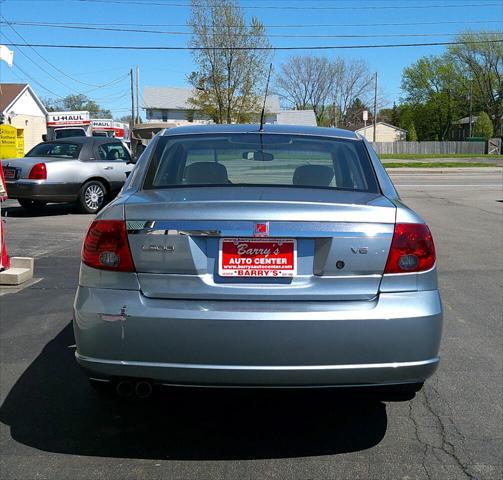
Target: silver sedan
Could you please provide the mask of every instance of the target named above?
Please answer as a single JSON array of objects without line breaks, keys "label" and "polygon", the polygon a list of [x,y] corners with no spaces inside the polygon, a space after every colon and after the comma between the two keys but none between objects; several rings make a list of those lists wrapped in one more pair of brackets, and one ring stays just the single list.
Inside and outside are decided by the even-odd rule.
[{"label": "silver sedan", "polygon": [[442,308],[437,282],[435,249],[431,233],[419,215],[403,204],[371,145],[354,133],[342,130],[304,127],[227,125],[174,128],[156,136],[146,149],[120,195],[93,222],[84,241],[79,284],[74,306],[74,327],[77,347],[76,358],[95,385],[112,383],[121,395],[149,395],[152,384],[249,387],[324,387],[387,386],[414,393],[437,368],[442,326]]},{"label": "silver sedan", "polygon": [[115,196],[125,183],[127,176],[133,168],[130,152],[122,141],[110,138],[76,137],[40,143],[22,158],[2,160],[2,164],[9,198],[17,199],[22,207],[29,210],[41,210],[48,202],[77,202],[84,213],[96,213],[111,199]]}]

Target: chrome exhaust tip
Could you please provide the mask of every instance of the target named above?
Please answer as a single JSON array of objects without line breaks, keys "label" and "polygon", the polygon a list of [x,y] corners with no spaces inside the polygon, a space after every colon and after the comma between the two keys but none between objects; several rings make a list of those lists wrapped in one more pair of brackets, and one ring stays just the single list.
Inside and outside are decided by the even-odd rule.
[{"label": "chrome exhaust tip", "polygon": [[138,398],[143,399],[150,397],[153,391],[153,389],[152,384],[148,381],[143,380],[137,382],[134,388],[135,394]]},{"label": "chrome exhaust tip", "polygon": [[127,398],[132,396],[135,390],[133,383],[129,380],[120,380],[116,385],[116,392],[120,398]]}]

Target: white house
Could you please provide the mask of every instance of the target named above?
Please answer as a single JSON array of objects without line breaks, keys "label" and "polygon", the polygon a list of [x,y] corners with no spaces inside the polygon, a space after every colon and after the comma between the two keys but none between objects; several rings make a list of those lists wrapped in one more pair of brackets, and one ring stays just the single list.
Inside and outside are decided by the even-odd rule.
[{"label": "white house", "polygon": [[[407,131],[398,127],[392,125],[384,122],[376,122],[376,135],[375,142],[389,142],[402,141],[406,140]],[[369,141],[374,141],[374,128],[373,124],[369,124],[365,127],[363,127],[356,130],[356,133],[358,133]]]},{"label": "white house", "polygon": [[[171,122],[177,125],[198,124],[207,124],[212,122],[209,118],[201,114],[189,103],[189,99],[193,96],[193,91],[189,88],[167,87],[145,87],[143,93],[143,104],[142,108],[146,110],[146,118],[147,122]],[[269,95],[266,100],[266,123],[275,123],[301,125],[316,125],[316,119],[312,110],[303,111],[289,110],[281,110],[279,102],[279,97],[276,95]]]},{"label": "white house", "polygon": [[24,147],[25,153],[42,141],[42,135],[47,133],[46,124],[46,109],[29,84],[22,84],[0,83],[0,113],[4,123],[24,130]]}]

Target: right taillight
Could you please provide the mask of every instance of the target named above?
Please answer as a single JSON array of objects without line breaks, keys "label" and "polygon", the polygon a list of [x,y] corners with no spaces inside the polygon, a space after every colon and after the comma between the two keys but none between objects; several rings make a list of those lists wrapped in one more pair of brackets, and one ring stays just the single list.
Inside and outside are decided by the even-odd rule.
[{"label": "right taillight", "polygon": [[436,260],[434,242],[429,228],[424,224],[402,224],[400,223],[395,225],[393,237],[384,273],[401,273],[425,271],[431,269],[434,265]]},{"label": "right taillight", "polygon": [[127,237],[125,222],[118,220],[96,220],[92,222],[85,238],[82,250],[82,262],[87,265],[94,268],[114,271],[133,272],[135,271]]},{"label": "right taillight", "polygon": [[47,178],[47,173],[46,164],[44,163],[37,163],[31,168],[28,179],[39,180],[46,180]]}]

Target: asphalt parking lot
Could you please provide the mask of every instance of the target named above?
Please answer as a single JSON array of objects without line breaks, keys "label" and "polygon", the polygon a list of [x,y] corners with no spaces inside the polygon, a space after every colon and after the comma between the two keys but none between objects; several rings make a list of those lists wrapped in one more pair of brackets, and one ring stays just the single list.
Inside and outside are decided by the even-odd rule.
[{"label": "asphalt parking lot", "polygon": [[70,323],[72,302],[77,283],[81,240],[92,216],[77,214],[71,205],[50,205],[42,214],[30,215],[9,200],[6,205],[10,254],[36,257],[35,282],[21,291],[0,291],[0,475],[2,479],[190,479],[199,478],[254,479],[258,478],[313,479],[502,479],[503,426],[502,383],[503,192],[501,171],[483,173],[421,174],[403,173],[393,176],[403,200],[426,218],[436,240],[441,290],[446,311],[440,370],[411,402],[382,401],[367,395],[348,396],[326,391],[295,392],[204,390],[185,389],[165,392],[148,403],[122,403],[112,399],[102,400],[91,390],[73,358],[74,341]]}]

